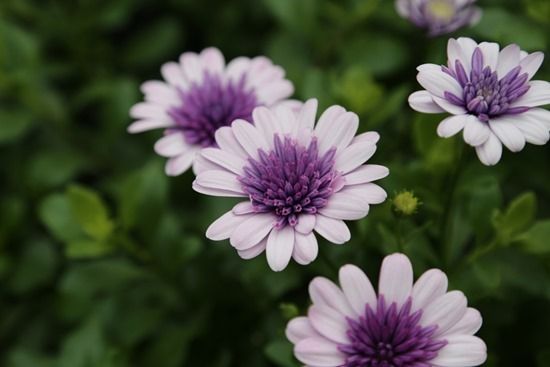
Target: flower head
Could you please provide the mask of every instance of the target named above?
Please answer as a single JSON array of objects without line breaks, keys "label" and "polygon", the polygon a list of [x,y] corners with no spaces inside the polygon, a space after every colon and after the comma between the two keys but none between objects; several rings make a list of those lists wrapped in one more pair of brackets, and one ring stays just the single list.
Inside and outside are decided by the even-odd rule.
[{"label": "flower head", "polygon": [[163,127],[166,135],[155,144],[155,150],[159,155],[169,158],[166,167],[167,175],[179,175],[188,169],[193,163],[196,152],[204,147],[215,146],[215,133],[220,127],[229,126],[236,118],[250,121],[253,109],[258,106],[271,106],[282,103],[298,103],[293,101],[285,101],[293,92],[293,85],[284,78],[284,70],[264,57],[249,58],[243,57],[236,58],[226,65],[223,56],[217,48],[207,48],[199,54],[188,52],[181,55],[179,63],[171,62],[164,64],[161,69],[164,81],[147,81],[140,87],[145,95],[145,102],[141,102],[132,107],[130,115],[137,120],[128,127],[129,132],[136,133]]},{"label": "flower head", "polygon": [[415,213],[418,208],[421,204],[420,200],[415,196],[413,192],[409,191],[402,191],[394,197],[392,201],[395,211],[403,215],[409,216]]},{"label": "flower head", "polygon": [[408,258],[402,254],[393,254],[384,259],[381,270],[377,295],[367,276],[355,265],[344,265],[339,272],[340,288],[327,278],[317,277],[310,283],[309,292],[313,305],[309,308],[307,317],[298,317],[291,320],[286,329],[287,338],[295,345],[294,355],[307,366],[340,367],[427,367],[431,366],[450,367],[463,367],[478,366],[486,360],[486,347],[484,341],[473,335],[481,328],[482,320],[479,311],[467,307],[467,299],[461,291],[447,291],[447,278],[442,271],[435,269],[425,272],[413,286],[413,269]]},{"label": "flower head", "polygon": [[359,123],[357,115],[339,106],[333,106],[326,110],[315,125],[317,100],[308,100],[297,114],[284,105],[275,109],[259,107],[252,112],[254,125],[242,120],[236,120],[231,127],[222,127],[215,132],[217,147],[206,148],[201,152],[196,164],[197,177],[193,185],[196,191],[209,195],[242,197],[247,198],[212,224],[205,233],[211,240],[223,240],[229,238],[231,244],[243,258],[252,258],[266,250],[267,260],[272,270],[279,271],[286,267],[291,257],[301,264],[308,264],[316,258],[318,251],[317,241],[313,230],[337,245],[350,240],[350,232],[344,221],[361,219],[367,215],[370,205],[383,202],[386,197],[386,192],[372,181],[385,177],[389,173],[387,167],[363,164],[375,153],[379,136],[374,131],[355,136]]},{"label": "flower head", "polygon": [[396,0],[396,9],[401,16],[408,19],[418,27],[427,29],[430,36],[435,36],[452,32],[462,27],[475,24],[480,20],[482,12],[480,8],[473,5],[477,0]]},{"label": "flower head", "polygon": [[464,141],[474,147],[481,162],[486,165],[494,165],[501,159],[503,143],[512,152],[522,151],[526,142],[538,145],[545,145],[550,137],[550,111],[537,107],[550,103],[550,83],[543,81],[532,81],[531,79],[542,64],[544,56],[541,52],[528,53],[523,51],[515,44],[508,46],[501,50],[498,44],[485,42],[478,44],[470,38],[449,39],[448,46],[448,66],[425,64],[418,67],[418,82],[426,89],[414,93],[408,98],[412,108],[420,112],[431,113],[449,113],[453,115],[445,119],[439,124],[437,131],[439,136],[448,138],[463,130]]}]

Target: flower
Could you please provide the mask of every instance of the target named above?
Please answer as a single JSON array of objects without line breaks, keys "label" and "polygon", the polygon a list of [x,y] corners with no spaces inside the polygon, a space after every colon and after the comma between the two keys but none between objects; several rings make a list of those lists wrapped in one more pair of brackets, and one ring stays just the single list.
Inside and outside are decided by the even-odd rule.
[{"label": "flower", "polygon": [[155,150],[159,155],[169,158],[166,165],[166,174],[173,176],[179,175],[188,169],[193,163],[196,152],[202,148],[215,145],[214,133],[221,127],[230,125],[236,118],[250,121],[252,110],[258,106],[271,106],[281,103],[297,103],[293,101],[285,101],[293,92],[293,84],[284,78],[285,72],[281,67],[274,65],[267,57],[256,57],[252,59],[245,57],[238,57],[225,65],[224,57],[217,48],[207,48],[199,54],[188,52],[182,54],[178,63],[168,61],[160,70],[165,81],[147,81],[141,87],[146,100],[133,106],[130,111],[130,115],[138,120],[129,126],[128,131],[132,134],[158,128],[165,128],[165,135],[155,143]]},{"label": "flower", "polygon": [[246,199],[211,224],[206,233],[209,239],[218,241],[229,238],[231,244],[242,258],[247,259],[257,256],[265,250],[269,266],[275,271],[283,270],[292,258],[300,264],[308,264],[318,256],[318,245],[314,230],[329,241],[338,244],[346,243],[350,238],[350,232],[343,220],[357,220],[367,215],[371,204],[378,204],[385,200],[387,192],[372,182],[388,175],[388,169],[380,165],[363,165],[375,152],[379,135],[374,132],[366,132],[355,137],[359,122],[357,115],[339,106],[332,106],[323,113],[314,127],[318,101],[313,99],[306,102],[296,115],[286,105],[273,110],[260,106],[253,111],[253,124],[238,119],[229,127],[222,127],[214,134],[219,148],[210,147],[202,150],[196,164],[197,176],[192,188],[201,193],[216,196],[245,197]]},{"label": "flower", "polygon": [[500,50],[499,44],[484,42],[478,44],[470,38],[449,39],[448,46],[448,66],[425,64],[418,67],[417,79],[425,90],[413,93],[409,98],[409,103],[412,108],[420,112],[431,113],[449,113],[453,115],[440,122],[437,131],[438,135],[446,138],[454,135],[463,130],[464,141],[474,147],[481,162],[486,165],[493,165],[499,162],[502,154],[502,143],[512,152],[522,151],[526,142],[538,145],[545,145],[550,137],[550,111],[536,107],[550,103],[550,83],[543,81],[532,81],[531,79],[542,64],[544,56],[541,52],[525,53],[515,43]]},{"label": "flower", "polygon": [[394,210],[400,214],[407,216],[413,215],[421,204],[420,200],[415,196],[413,192],[405,190],[401,192],[394,197],[392,202],[394,207]]},{"label": "flower", "polygon": [[383,366],[422,367],[436,366],[443,367],[461,367],[478,366],[486,360],[486,347],[484,341],[473,335],[481,328],[482,320],[479,311],[467,307],[467,299],[461,291],[447,291],[447,276],[438,269],[427,270],[413,286],[413,271],[409,260],[404,254],[393,254],[385,258],[382,264],[377,295],[367,276],[357,267],[349,264],[340,268],[339,277],[340,287],[324,277],[313,278],[308,288],[313,305],[309,308],[307,316],[294,318],[287,324],[286,336],[294,345],[294,353],[298,360],[308,366],[339,367],[379,367]]},{"label": "flower", "polygon": [[400,16],[408,19],[417,26],[423,28],[427,28],[429,36],[435,36],[452,32],[462,27],[474,25],[479,22],[482,12],[480,8],[473,5],[477,0],[395,0],[396,9]]}]

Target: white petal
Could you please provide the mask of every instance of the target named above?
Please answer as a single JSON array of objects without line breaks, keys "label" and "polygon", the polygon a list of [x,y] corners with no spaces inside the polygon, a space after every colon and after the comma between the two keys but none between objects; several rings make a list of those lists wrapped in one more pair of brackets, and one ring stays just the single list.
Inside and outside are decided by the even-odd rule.
[{"label": "white petal", "polygon": [[236,82],[240,81],[242,77],[246,72],[249,68],[250,63],[250,59],[246,57],[237,57],[229,62],[226,69],[226,75],[229,80]]},{"label": "white petal", "polygon": [[272,214],[257,214],[248,218],[235,228],[234,232],[230,235],[230,244],[238,250],[245,250],[251,248],[265,238],[272,229],[275,223],[275,219]]},{"label": "white petal", "polygon": [[481,328],[482,324],[482,317],[479,311],[475,309],[471,308],[467,308],[466,312],[460,321],[459,321],[444,334],[444,335],[448,336],[453,335],[473,335]]},{"label": "white petal", "polygon": [[539,69],[544,59],[544,53],[540,52],[534,52],[523,58],[520,62],[521,69],[521,73],[528,73],[528,78],[531,79]]},{"label": "white petal", "polygon": [[343,291],[351,307],[357,316],[363,316],[365,312],[365,307],[368,303],[373,308],[375,308],[377,303],[377,299],[375,291],[370,281],[363,271],[354,265],[349,264],[340,268],[339,275],[339,281]]},{"label": "white petal", "polygon": [[265,237],[263,240],[262,240],[257,244],[250,248],[242,250],[237,250],[238,255],[243,259],[247,260],[255,257],[259,255],[264,252],[266,248],[267,240]]},{"label": "white petal", "polygon": [[438,97],[444,98],[444,93],[449,92],[454,94],[457,96],[462,96],[462,89],[458,82],[452,77],[446,73],[441,70],[431,70],[429,71],[420,71],[417,76],[418,81],[422,87],[435,96]]},{"label": "white petal", "polygon": [[232,208],[232,212],[237,215],[241,215],[246,214],[255,213],[255,209],[251,202],[249,201],[244,201],[237,204]]},{"label": "white petal", "polygon": [[328,279],[323,277],[316,277],[310,282],[309,289],[310,297],[314,305],[321,306],[333,309],[344,316],[353,316],[355,315],[353,310],[348,302],[346,297],[342,291],[338,286]]},{"label": "white petal", "polygon": [[413,286],[412,297],[412,311],[423,309],[436,299],[444,295],[447,290],[448,282],[446,275],[440,269],[432,269],[425,272],[417,281]]},{"label": "white petal", "polygon": [[334,126],[335,121],[347,111],[342,107],[337,105],[333,105],[324,111],[321,115],[315,128],[315,134],[318,136],[324,136],[330,134],[330,133]]},{"label": "white petal", "polygon": [[260,106],[253,110],[253,118],[254,124],[258,130],[264,137],[269,146],[270,149],[273,148],[273,142],[274,136],[277,132],[281,131],[281,125],[272,111],[264,106]]},{"label": "white petal", "polygon": [[337,154],[334,167],[338,171],[342,174],[345,174],[355,169],[364,163],[372,157],[376,151],[376,145],[374,145],[370,142],[361,142],[349,145],[338,154]]},{"label": "white petal", "polygon": [[237,140],[230,126],[224,126],[215,131],[215,136],[216,142],[221,149],[232,153],[236,155],[241,158],[246,159],[248,156]]},{"label": "white petal", "polygon": [[216,188],[205,187],[198,184],[196,180],[192,183],[192,187],[195,191],[206,195],[224,197],[243,197],[247,196],[241,193],[237,193],[233,191]]},{"label": "white petal", "polygon": [[442,335],[448,330],[460,321],[466,312],[467,306],[467,300],[463,293],[459,291],[451,291],[433,301],[423,309],[421,324],[426,327],[434,325],[438,326],[434,336]]},{"label": "white petal", "polygon": [[197,176],[196,181],[200,186],[214,189],[218,189],[230,191],[237,193],[243,194],[243,196],[247,196],[243,192],[241,184],[238,180],[236,175],[227,171],[223,170],[211,170],[203,172]]},{"label": "white petal", "polygon": [[160,155],[166,157],[173,157],[179,155],[183,153],[187,150],[189,150],[189,145],[185,142],[183,134],[179,133],[171,133],[166,135],[160,139],[155,143],[154,148],[155,152]]},{"label": "white petal", "polygon": [[396,8],[396,10],[401,17],[406,18],[407,18],[409,14],[409,10],[410,2],[409,0],[396,0],[395,4]]},{"label": "white petal", "polygon": [[287,325],[285,330],[285,334],[288,340],[295,344],[304,339],[311,337],[316,337],[320,335],[313,329],[308,318],[303,316],[301,317],[296,317],[289,321]]},{"label": "white petal", "polygon": [[365,200],[370,204],[379,204],[383,202],[387,198],[387,194],[384,189],[377,185],[373,183],[364,183],[366,184],[354,185],[345,187],[344,191]]},{"label": "white petal", "polygon": [[505,117],[493,119],[489,121],[490,128],[493,132],[499,139],[509,150],[513,152],[517,152],[521,151],[524,147],[526,142],[523,134],[516,125],[516,123],[521,125],[521,121],[516,121],[522,117],[518,116],[505,116]]},{"label": "white petal", "polygon": [[187,87],[188,84],[186,80],[182,70],[179,64],[175,62],[169,62],[162,65],[161,69],[161,73],[164,79],[171,85],[175,87],[183,88]]},{"label": "white petal", "polygon": [[498,62],[497,69],[496,69],[499,79],[503,78],[506,74],[514,68],[519,65],[520,61],[520,50],[519,46],[515,44],[511,44],[500,51]]},{"label": "white petal", "polygon": [[485,143],[481,145],[476,147],[476,152],[481,162],[485,165],[490,166],[494,165],[499,162],[502,154],[502,145],[499,139],[492,132],[488,139]]},{"label": "white petal", "polygon": [[[464,107],[456,105],[448,101],[447,99],[438,97],[433,95],[433,99],[436,104],[444,110],[449,113],[455,115],[463,115],[468,113]],[[456,96],[460,97],[462,96],[462,92],[461,94]]]},{"label": "white petal", "polygon": [[318,103],[317,99],[308,99],[302,107],[298,115],[295,130],[296,132],[302,129],[306,129],[313,130],[314,125],[317,111]]},{"label": "white petal", "polygon": [[200,56],[204,69],[212,74],[218,74],[222,73],[225,65],[225,61],[223,55],[217,48],[211,47],[205,49],[201,52]]},{"label": "white petal", "polygon": [[327,130],[325,134],[319,135],[316,131],[316,135],[319,141],[319,154],[323,154],[334,147],[338,150],[345,149],[352,140],[357,130],[359,122],[358,116],[352,112],[346,112],[338,117],[332,124],[332,128]]},{"label": "white petal", "polygon": [[295,233],[293,228],[289,226],[285,226],[284,228],[278,229],[274,228],[269,235],[267,242],[266,253],[268,264],[273,271],[282,271],[288,264],[292,255],[295,239]]},{"label": "white petal", "polygon": [[419,112],[428,113],[442,113],[446,111],[438,106],[434,101],[431,94],[427,91],[421,90],[423,91],[418,91],[411,94],[408,99],[409,104],[411,108]]},{"label": "white petal", "polygon": [[331,218],[326,217],[322,215],[316,215],[315,231],[317,232],[326,239],[331,242],[337,244],[342,244],[350,240],[351,236],[349,229],[343,221]]},{"label": "white petal", "polygon": [[511,104],[511,107],[516,107],[520,106],[527,107],[536,107],[548,104],[550,104],[550,82],[536,80],[538,81],[530,81],[529,84],[530,88],[525,94]]},{"label": "white petal", "polygon": [[130,133],[139,133],[160,128],[165,128],[173,126],[173,122],[166,120],[139,120],[134,122],[128,127],[127,131]]},{"label": "white petal", "polygon": [[300,233],[305,234],[309,234],[313,229],[315,225],[316,221],[316,216],[313,214],[301,214],[298,218],[298,223],[295,227],[295,230]]},{"label": "white petal", "polygon": [[364,142],[368,141],[375,145],[380,139],[380,135],[376,132],[374,131],[370,131],[358,135],[352,140],[351,144],[355,144],[360,142]]},{"label": "white petal", "polygon": [[[172,121],[170,117],[166,112],[165,108],[159,105],[151,103],[144,102],[140,102],[131,107],[130,112],[130,116],[137,119],[151,120],[155,120],[167,122],[171,122]],[[172,123],[169,124],[172,125]]]},{"label": "white petal", "polygon": [[204,69],[201,62],[199,55],[195,53],[189,52],[184,52],[180,57],[180,64],[187,82],[188,81],[191,83],[201,83],[203,79],[204,73]]},{"label": "white petal", "polygon": [[470,145],[475,147],[481,145],[486,142],[491,134],[490,128],[487,123],[478,120],[477,117],[468,114],[466,123],[463,132],[464,141]]},{"label": "white petal", "polygon": [[489,66],[493,71],[496,70],[499,58],[499,54],[500,48],[499,44],[492,42],[481,42],[478,47],[481,49],[483,56],[484,62],[484,66]]},{"label": "white petal", "polygon": [[351,220],[357,220],[366,216],[369,211],[369,204],[365,199],[349,193],[345,191],[334,193],[329,199],[327,205],[320,210],[319,213],[325,216],[336,219]]},{"label": "white petal", "polygon": [[349,340],[346,334],[348,327],[347,322],[344,315],[329,307],[314,305],[309,308],[308,317],[313,327],[319,334],[336,343],[345,344],[349,343]]},{"label": "white petal", "polygon": [[201,155],[205,158],[221,167],[226,169],[235,174],[240,175],[243,173],[243,168],[247,162],[238,156],[228,151],[225,151],[218,148],[206,148],[201,151]]},{"label": "white petal", "polygon": [[516,125],[523,133],[527,142],[538,145],[545,145],[550,139],[550,111],[535,108],[526,112],[521,115],[521,123]]},{"label": "white petal", "polygon": [[169,158],[165,166],[165,173],[169,176],[177,176],[181,174],[191,167],[193,161],[196,154],[196,149],[190,149],[181,154],[181,155]]},{"label": "white petal", "polygon": [[306,235],[302,234],[298,232],[295,232],[295,243],[293,251],[293,257],[295,261],[302,265],[306,265],[310,263],[315,260],[318,254],[318,245],[316,237],[313,232]]},{"label": "white petal", "polygon": [[403,305],[407,299],[411,294],[413,283],[413,273],[412,266],[408,257],[402,254],[397,253],[385,257],[381,267],[379,283],[379,295],[383,295],[387,304],[390,304],[394,302],[399,306]]},{"label": "white petal", "polygon": [[287,98],[293,94],[294,90],[293,84],[289,81],[285,79],[280,80],[259,86],[256,92],[259,102],[267,105],[271,105],[279,101]]},{"label": "white petal", "polygon": [[448,60],[449,67],[455,69],[456,60],[459,60],[464,68],[467,74],[469,74],[471,69],[471,58],[474,50],[477,45],[473,40],[465,38],[460,38],[457,40],[451,38],[448,42],[447,48]]},{"label": "white petal", "polygon": [[462,130],[465,126],[469,118],[469,115],[457,115],[455,116],[451,116],[446,118],[440,122],[437,128],[437,133],[440,137],[447,138],[455,135]]},{"label": "white petal", "polygon": [[145,100],[149,102],[153,102],[161,105],[164,107],[178,106],[182,102],[175,88],[171,86],[166,83],[159,81],[147,81],[142,84],[140,88],[145,95]]},{"label": "white petal", "polygon": [[455,336],[452,336],[446,339],[448,344],[439,351],[437,357],[430,361],[430,363],[437,366],[452,367],[472,367],[481,365],[486,361],[487,357],[486,345],[480,338],[473,336],[468,336],[459,335]]},{"label": "white petal", "polygon": [[387,167],[379,165],[368,164],[362,166],[344,176],[346,185],[353,185],[366,183],[381,179],[389,175],[389,170]]},{"label": "white petal", "polygon": [[209,226],[206,231],[206,237],[211,240],[216,241],[220,241],[229,238],[231,234],[239,224],[250,217],[250,215],[235,215],[231,210],[220,217]]},{"label": "white petal", "polygon": [[345,357],[343,353],[338,350],[337,344],[322,337],[312,337],[300,341],[295,347],[294,352],[297,359],[308,366],[313,367],[333,367],[342,365],[345,361]]},{"label": "white petal", "polygon": [[251,124],[244,120],[239,119],[233,122],[231,127],[236,139],[240,144],[243,149],[247,152],[250,157],[257,159],[258,157],[258,149],[264,149],[269,146],[264,138],[256,128]]}]

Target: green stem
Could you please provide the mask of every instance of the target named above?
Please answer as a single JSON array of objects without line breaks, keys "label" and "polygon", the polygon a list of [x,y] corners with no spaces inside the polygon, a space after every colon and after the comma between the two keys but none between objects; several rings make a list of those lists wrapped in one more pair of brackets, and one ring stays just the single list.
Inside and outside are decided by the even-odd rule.
[{"label": "green stem", "polygon": [[452,263],[453,251],[452,235],[454,230],[452,219],[452,214],[455,209],[455,200],[457,185],[465,162],[464,158],[463,149],[464,144],[460,142],[455,142],[458,144],[458,148],[453,166],[453,170],[448,180],[448,183],[445,188],[447,191],[447,195],[445,202],[443,216],[440,229],[441,239],[443,243],[442,257],[448,268]]},{"label": "green stem", "polygon": [[401,215],[397,214],[396,232],[397,239],[397,243],[398,251],[402,253],[404,252],[405,243],[405,239],[403,235],[403,228],[402,230],[403,224],[403,219]]}]

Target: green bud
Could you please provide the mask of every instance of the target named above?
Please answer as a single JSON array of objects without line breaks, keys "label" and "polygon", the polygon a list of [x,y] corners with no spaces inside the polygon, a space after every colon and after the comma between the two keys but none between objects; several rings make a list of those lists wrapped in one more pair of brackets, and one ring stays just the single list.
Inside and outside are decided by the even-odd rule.
[{"label": "green bud", "polygon": [[396,212],[405,215],[411,215],[415,213],[421,203],[417,197],[415,197],[413,192],[409,191],[403,191],[396,195],[393,200],[393,206]]}]

